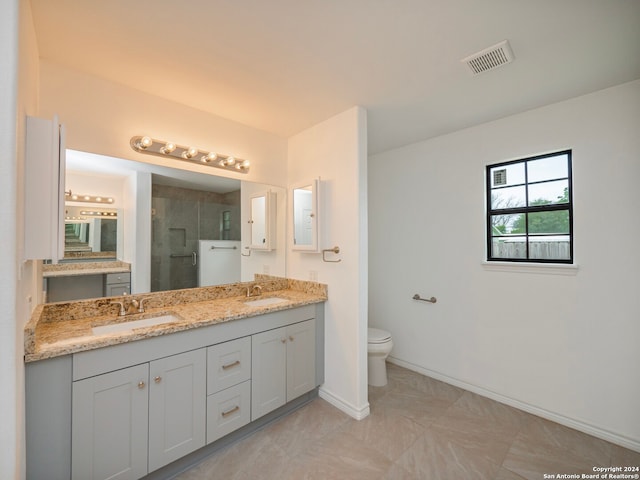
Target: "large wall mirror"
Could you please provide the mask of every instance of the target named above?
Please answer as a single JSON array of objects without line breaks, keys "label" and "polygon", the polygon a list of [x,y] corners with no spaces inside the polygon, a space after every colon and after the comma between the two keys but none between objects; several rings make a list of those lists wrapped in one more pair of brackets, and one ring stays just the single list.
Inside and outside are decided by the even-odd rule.
[{"label": "large wall mirror", "polygon": [[[116,258],[132,264],[132,275],[148,276],[148,285],[136,288],[132,285],[133,293],[170,290],[253,280],[255,273],[285,276],[285,226],[286,188],[110,157],[67,150],[67,187],[82,193],[112,196],[117,213],[116,230]],[[269,251],[252,248],[251,203],[257,192],[270,192],[274,211],[280,210]],[[76,243],[89,239],[89,232],[97,230],[96,225],[67,227],[80,237]],[[150,222],[139,221],[147,216],[151,217],[150,232],[143,231]],[[141,248],[141,238],[145,247],[148,239],[148,248]],[[151,188],[134,188],[142,184]]]}]

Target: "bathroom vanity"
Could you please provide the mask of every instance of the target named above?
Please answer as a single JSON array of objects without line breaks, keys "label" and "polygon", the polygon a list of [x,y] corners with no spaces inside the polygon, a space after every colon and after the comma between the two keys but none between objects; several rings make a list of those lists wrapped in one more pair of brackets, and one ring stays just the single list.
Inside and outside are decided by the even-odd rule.
[{"label": "bathroom vanity", "polygon": [[282,279],[260,282],[263,294],[247,299],[246,289],[255,283],[210,287],[136,296],[144,299],[145,311],[118,318],[118,298],[40,305],[25,330],[27,475],[31,479],[167,478],[241,436],[284,414],[313,398],[324,379],[324,306],[326,285]]},{"label": "bathroom vanity", "polygon": [[46,285],[47,301],[52,302],[68,301],[121,295],[131,293],[131,281],[130,264],[118,261],[60,263],[55,265],[47,264],[43,265],[43,277]]}]

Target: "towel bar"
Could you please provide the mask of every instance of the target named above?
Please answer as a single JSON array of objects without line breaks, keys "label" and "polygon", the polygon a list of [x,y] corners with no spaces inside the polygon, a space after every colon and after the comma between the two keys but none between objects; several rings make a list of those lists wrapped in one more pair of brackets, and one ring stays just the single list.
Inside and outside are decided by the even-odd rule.
[{"label": "towel bar", "polygon": [[438,300],[434,297],[433,296],[430,298],[429,299],[423,298],[418,294],[416,293],[411,299],[423,301],[430,303],[436,303],[437,301]]}]

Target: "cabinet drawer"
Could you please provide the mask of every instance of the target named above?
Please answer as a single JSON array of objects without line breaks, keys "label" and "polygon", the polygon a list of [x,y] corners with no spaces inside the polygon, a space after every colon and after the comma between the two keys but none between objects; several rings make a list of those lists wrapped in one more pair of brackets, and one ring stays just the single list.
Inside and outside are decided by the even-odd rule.
[{"label": "cabinet drawer", "polygon": [[207,397],[207,444],[212,442],[228,434],[249,423],[251,418],[250,412],[251,396],[251,382],[248,380],[240,384],[229,388]]},{"label": "cabinet drawer", "polygon": [[120,273],[112,273],[106,274],[105,282],[107,285],[112,284],[126,283],[130,283],[131,275],[129,272],[124,272]]},{"label": "cabinet drawer", "polygon": [[212,346],[207,349],[207,394],[210,395],[245,381],[251,378],[251,337],[244,337],[235,340],[219,344]]}]

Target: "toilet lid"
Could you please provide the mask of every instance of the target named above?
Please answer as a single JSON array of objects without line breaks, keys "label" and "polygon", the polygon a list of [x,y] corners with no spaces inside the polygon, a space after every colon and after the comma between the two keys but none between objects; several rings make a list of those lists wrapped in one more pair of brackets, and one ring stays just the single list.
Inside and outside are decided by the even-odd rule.
[{"label": "toilet lid", "polygon": [[391,339],[391,334],[385,330],[374,328],[368,328],[368,343],[383,343]]}]

